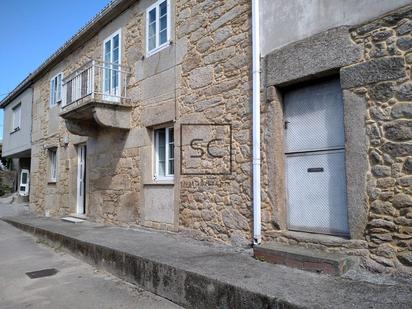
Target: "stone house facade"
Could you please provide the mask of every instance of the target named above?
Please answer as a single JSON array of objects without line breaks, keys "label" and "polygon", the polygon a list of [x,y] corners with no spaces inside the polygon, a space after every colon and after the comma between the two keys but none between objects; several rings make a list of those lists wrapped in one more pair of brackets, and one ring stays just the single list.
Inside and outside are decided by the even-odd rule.
[{"label": "stone house facade", "polygon": [[[237,233],[237,218],[242,218],[242,229],[247,233],[250,229],[247,217],[251,215],[248,206],[240,200],[250,200],[250,179],[248,168],[242,172],[242,184],[232,193],[236,176],[229,176],[221,193],[219,210],[208,210],[215,219],[208,223],[203,219],[202,202],[208,200],[200,195],[208,192],[190,184],[192,177],[179,176],[179,169],[175,168],[174,179],[154,180],[154,131],[158,128],[173,127],[175,139],[174,166],[179,167],[179,124],[195,120],[205,123],[224,121],[233,123],[233,135],[238,144],[233,150],[239,155],[234,170],[250,161],[248,150],[249,140],[250,117],[243,117],[248,110],[250,86],[250,23],[249,19],[250,7],[249,1],[200,2],[195,6],[189,1],[170,1],[170,44],[153,55],[148,55],[146,49],[146,29],[147,9],[157,1],[130,1],[128,8],[104,27],[95,31],[96,35],[65,57],[34,83],[33,124],[33,168],[31,206],[38,212],[53,216],[72,214],[81,215],[77,208],[79,145],[87,145],[87,154],[85,215],[90,219],[110,223],[130,226],[139,225],[176,231],[180,228],[185,228],[203,238],[229,241],[231,233],[220,233],[210,228],[209,224],[223,225],[223,220],[234,222],[232,229]],[[121,117],[117,106],[109,107],[105,110],[94,109],[93,102],[84,102],[83,106],[63,107],[59,103],[50,108],[50,80],[61,72],[63,77],[68,76],[92,60],[102,61],[103,41],[117,30],[121,33],[121,62],[130,73],[127,77],[127,101],[123,106],[125,111],[122,125],[104,124],[104,117],[112,118]],[[50,179],[50,152],[56,152],[57,162],[57,179]],[[198,192],[198,206],[189,201],[181,203],[190,192]],[[225,209],[231,194],[237,201],[232,210]],[[84,119],[75,119],[82,109],[86,109]],[[221,185],[219,177],[211,177],[216,186]],[[191,191],[181,191],[180,186],[192,186]],[[225,109],[235,105],[237,110],[229,113]],[[96,120],[99,112],[106,113]]]},{"label": "stone house facade", "polygon": [[[185,233],[196,238],[243,246],[251,244],[253,239],[252,176],[252,34],[251,1],[167,0],[120,0],[113,2],[32,74],[33,97],[31,208],[40,214],[57,217],[71,215],[101,222],[127,226],[141,226]],[[366,13],[355,5],[340,8],[354,18],[348,27],[344,18],[328,16],[313,29],[304,26],[311,13],[331,9],[319,0],[302,20],[302,32],[284,33],[278,37],[273,29],[286,29],[298,19],[291,13],[288,21],[278,13],[280,8],[290,12],[299,12],[280,1],[261,1],[262,58],[261,75],[261,148],[262,162],[261,183],[263,244],[272,242],[336,252],[359,257],[363,266],[371,270],[412,273],[412,207],[411,84],[411,6],[404,6],[408,1],[381,2]],[[309,142],[314,143],[307,149],[287,148]],[[322,201],[320,211],[312,201],[320,197]],[[317,147],[322,132],[326,136],[324,145]],[[295,120],[303,124],[293,136]]]}]

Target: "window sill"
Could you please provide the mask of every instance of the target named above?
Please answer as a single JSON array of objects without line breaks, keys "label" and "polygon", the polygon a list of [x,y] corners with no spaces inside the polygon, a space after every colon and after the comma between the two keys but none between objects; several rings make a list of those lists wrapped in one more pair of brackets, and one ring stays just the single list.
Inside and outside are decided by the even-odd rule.
[{"label": "window sill", "polygon": [[157,48],[153,50],[149,51],[146,52],[146,58],[147,58],[154,55],[159,52],[168,47],[172,45],[172,41],[169,41],[165,43]]},{"label": "window sill", "polygon": [[48,180],[48,184],[56,184],[57,182],[57,180]]},{"label": "window sill", "polygon": [[145,186],[174,186],[174,180],[160,180],[156,181],[148,181],[143,184]]}]

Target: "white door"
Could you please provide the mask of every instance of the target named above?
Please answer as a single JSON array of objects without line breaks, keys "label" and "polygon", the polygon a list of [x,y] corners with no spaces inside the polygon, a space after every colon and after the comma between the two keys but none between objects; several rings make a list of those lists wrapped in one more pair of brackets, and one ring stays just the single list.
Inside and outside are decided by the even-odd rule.
[{"label": "white door", "polygon": [[78,162],[77,185],[77,214],[85,214],[86,212],[85,206],[86,196],[86,158],[87,150],[86,145],[82,145],[78,146]]},{"label": "white door", "polygon": [[29,174],[29,170],[25,169],[22,169],[20,177],[19,194],[22,196],[27,196],[29,193],[29,181],[30,183]]},{"label": "white door", "polygon": [[118,102],[120,101],[121,93],[121,75],[120,71],[121,57],[121,36],[120,31],[113,34],[104,41],[103,48],[104,69],[103,70],[103,99],[106,100]]},{"label": "white door", "polygon": [[348,227],[346,197],[345,148],[343,112],[343,102],[339,80],[334,79],[290,90],[286,92],[284,97],[285,117],[285,142],[288,212],[288,229],[339,235],[348,235]]}]

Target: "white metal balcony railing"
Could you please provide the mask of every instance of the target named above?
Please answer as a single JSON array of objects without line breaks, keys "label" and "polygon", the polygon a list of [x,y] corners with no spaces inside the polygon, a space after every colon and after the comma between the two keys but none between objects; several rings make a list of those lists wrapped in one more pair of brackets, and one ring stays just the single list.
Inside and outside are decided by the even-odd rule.
[{"label": "white metal balcony railing", "polygon": [[119,64],[104,62],[96,60],[92,60],[65,78],[64,77],[62,88],[62,108],[64,109],[77,103],[83,102],[83,99],[90,98],[100,101],[106,101],[116,103],[123,103],[128,100],[127,93],[127,89],[128,79],[130,75],[130,70],[125,66]]}]

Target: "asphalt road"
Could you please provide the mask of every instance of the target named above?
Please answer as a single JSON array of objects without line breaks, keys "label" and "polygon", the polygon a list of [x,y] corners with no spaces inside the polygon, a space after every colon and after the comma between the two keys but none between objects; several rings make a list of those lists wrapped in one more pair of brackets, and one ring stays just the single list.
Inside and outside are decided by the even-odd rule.
[{"label": "asphalt road", "polygon": [[[117,308],[169,309],[182,308],[167,300],[129,284],[103,271],[97,269],[56,248],[52,248],[38,241],[33,237],[15,228],[0,220],[0,309],[40,308],[42,309],[51,308],[55,309],[60,308]],[[0,217],[25,212],[25,207],[0,203]],[[51,276],[34,279],[29,278],[25,273],[50,268],[57,268],[57,274]]]}]

